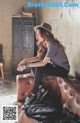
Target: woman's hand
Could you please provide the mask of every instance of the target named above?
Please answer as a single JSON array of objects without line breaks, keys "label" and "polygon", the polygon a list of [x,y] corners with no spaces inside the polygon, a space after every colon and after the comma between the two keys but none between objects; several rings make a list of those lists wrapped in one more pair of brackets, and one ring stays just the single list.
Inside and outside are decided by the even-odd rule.
[{"label": "woman's hand", "polygon": [[26,65],[20,65],[22,66],[18,66],[17,70],[20,71],[22,71],[26,69]]},{"label": "woman's hand", "polygon": [[[18,64],[18,67],[24,66],[23,65],[27,65],[28,63],[27,60],[24,59],[24,60],[23,60]],[[26,62],[25,62],[26,61]]]},{"label": "woman's hand", "polygon": [[37,56],[33,57],[27,58],[21,61],[18,65],[18,67],[20,67],[24,65],[26,65],[26,66],[30,63],[40,61],[40,57],[41,59],[40,55],[41,55],[40,52]]},{"label": "woman's hand", "polygon": [[20,71],[22,71],[26,69],[26,66],[30,63],[26,61],[28,60],[25,59],[19,63],[18,66],[17,70]]}]

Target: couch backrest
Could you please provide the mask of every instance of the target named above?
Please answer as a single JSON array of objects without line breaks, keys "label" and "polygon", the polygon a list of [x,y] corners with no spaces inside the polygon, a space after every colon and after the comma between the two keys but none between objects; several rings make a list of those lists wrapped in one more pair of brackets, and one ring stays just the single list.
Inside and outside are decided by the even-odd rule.
[{"label": "couch backrest", "polygon": [[57,77],[57,81],[59,85],[61,92],[61,94],[64,106],[67,106],[69,109],[70,110],[75,114],[78,114],[76,115],[80,116],[80,82],[79,81],[75,79],[63,78]]}]

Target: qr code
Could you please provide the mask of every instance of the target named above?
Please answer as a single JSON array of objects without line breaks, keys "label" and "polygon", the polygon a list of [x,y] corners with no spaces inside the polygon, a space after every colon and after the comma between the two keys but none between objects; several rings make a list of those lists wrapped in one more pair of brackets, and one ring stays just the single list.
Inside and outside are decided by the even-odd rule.
[{"label": "qr code", "polygon": [[2,105],[1,108],[1,121],[4,123],[4,122],[7,123],[5,122],[9,123],[13,123],[17,121],[18,121],[18,107],[14,105]]}]

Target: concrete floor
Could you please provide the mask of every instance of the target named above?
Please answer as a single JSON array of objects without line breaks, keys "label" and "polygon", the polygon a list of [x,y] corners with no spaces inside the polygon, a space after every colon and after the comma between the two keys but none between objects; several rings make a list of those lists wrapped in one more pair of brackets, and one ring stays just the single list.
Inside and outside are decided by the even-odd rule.
[{"label": "concrete floor", "polygon": [[16,77],[11,75],[5,75],[5,80],[4,81],[0,79],[0,105],[5,104],[11,103],[16,101]]},{"label": "concrete floor", "polygon": [[5,80],[4,81],[0,79],[0,96],[10,95],[15,94],[16,94],[16,76],[9,75],[5,75]]},{"label": "concrete floor", "polygon": [[2,114],[2,109],[1,111],[2,108],[1,107],[5,105],[7,106],[8,105],[13,105],[13,103],[17,101],[16,88],[16,76],[9,75],[5,75],[5,79],[3,82],[0,78],[0,123],[4,123],[2,122],[1,121],[2,116],[1,118]]}]

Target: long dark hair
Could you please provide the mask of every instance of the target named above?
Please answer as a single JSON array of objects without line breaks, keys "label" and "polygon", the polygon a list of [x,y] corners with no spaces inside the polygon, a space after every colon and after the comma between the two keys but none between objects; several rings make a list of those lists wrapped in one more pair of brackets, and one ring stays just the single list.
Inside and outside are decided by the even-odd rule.
[{"label": "long dark hair", "polygon": [[54,39],[54,35],[48,31],[43,28],[39,27],[36,29],[39,29],[40,33],[43,38],[47,38],[48,41],[52,41],[57,43],[61,49],[65,50],[65,47],[60,43],[62,42],[58,41],[55,37]]},{"label": "long dark hair", "polygon": [[38,43],[37,44],[38,51],[37,49],[37,54],[40,53],[41,55],[41,59],[43,59],[47,51],[48,50],[44,47],[42,42]]}]

